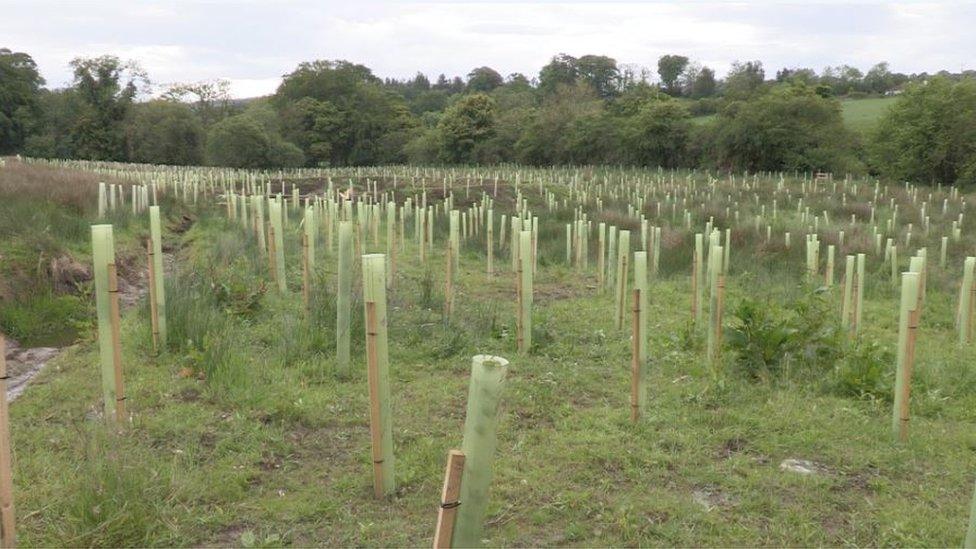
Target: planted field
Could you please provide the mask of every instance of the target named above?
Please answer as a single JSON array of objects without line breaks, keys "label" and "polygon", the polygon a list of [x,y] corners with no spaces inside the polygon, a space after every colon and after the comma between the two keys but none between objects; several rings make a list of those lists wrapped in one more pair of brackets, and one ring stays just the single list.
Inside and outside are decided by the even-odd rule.
[{"label": "planted field", "polygon": [[[47,258],[69,257],[85,267],[88,278],[66,288],[33,287],[28,294],[73,300],[74,309],[50,317],[75,319],[71,338],[33,322],[28,298],[5,295],[23,314],[0,316],[5,332],[16,326],[23,346],[77,342],[63,349],[9,408],[16,535],[21,545],[429,546],[438,528],[454,523],[442,545],[534,546],[553,545],[959,545],[965,538],[973,489],[972,458],[976,412],[973,332],[974,229],[965,209],[974,198],[957,190],[798,174],[737,174],[605,168],[569,169],[393,167],[259,171],[9,160],[0,169],[0,190],[13,193],[18,182],[45,179],[78,195],[21,218],[6,245],[37,255],[39,235],[51,235]],[[449,451],[462,450],[465,462],[442,500]],[[23,258],[3,272],[21,272],[34,263]],[[51,221],[62,213],[73,221],[70,230]],[[24,195],[23,209],[47,199]]]}]

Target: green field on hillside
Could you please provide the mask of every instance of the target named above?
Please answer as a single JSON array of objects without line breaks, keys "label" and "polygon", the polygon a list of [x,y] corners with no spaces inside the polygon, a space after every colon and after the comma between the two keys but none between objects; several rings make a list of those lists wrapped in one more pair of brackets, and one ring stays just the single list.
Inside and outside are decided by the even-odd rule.
[{"label": "green field on hillside", "polygon": [[[843,119],[848,128],[860,133],[868,132],[874,128],[887,109],[896,101],[896,97],[883,97],[879,98],[853,99],[845,99],[841,100]],[[712,114],[708,115],[692,117],[692,123],[698,125],[705,124],[715,119],[717,115]]]},{"label": "green field on hillside", "polygon": [[881,118],[890,106],[894,104],[897,99],[896,97],[882,97],[880,98],[853,99],[841,100],[844,121],[848,128],[861,133],[868,132],[874,129]]}]

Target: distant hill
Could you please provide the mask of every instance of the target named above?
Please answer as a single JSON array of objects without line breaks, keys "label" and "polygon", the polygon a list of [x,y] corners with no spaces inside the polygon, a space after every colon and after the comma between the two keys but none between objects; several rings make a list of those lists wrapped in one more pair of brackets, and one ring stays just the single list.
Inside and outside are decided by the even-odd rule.
[{"label": "distant hill", "polygon": [[247,106],[251,103],[257,100],[262,99],[269,96],[255,96],[257,97],[238,98],[234,98],[229,100],[229,102],[232,107],[236,107],[243,108]]}]

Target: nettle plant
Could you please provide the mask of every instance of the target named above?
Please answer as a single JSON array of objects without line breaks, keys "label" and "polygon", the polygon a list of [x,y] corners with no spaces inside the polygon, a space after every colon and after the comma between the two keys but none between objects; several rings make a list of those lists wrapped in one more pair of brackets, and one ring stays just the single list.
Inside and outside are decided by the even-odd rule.
[{"label": "nettle plant", "polygon": [[751,379],[768,380],[782,376],[793,370],[802,369],[825,371],[832,369],[837,361],[843,357],[847,346],[843,331],[833,318],[829,304],[820,294],[813,293],[804,295],[785,304],[770,301],[762,302],[751,299],[743,299],[733,311],[733,321],[728,331],[728,344],[735,357],[735,365]]}]

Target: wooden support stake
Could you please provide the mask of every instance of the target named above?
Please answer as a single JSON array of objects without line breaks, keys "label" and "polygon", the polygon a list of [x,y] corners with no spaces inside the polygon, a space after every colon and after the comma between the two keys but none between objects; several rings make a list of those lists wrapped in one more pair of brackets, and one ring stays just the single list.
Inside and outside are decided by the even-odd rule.
[{"label": "wooden support stake", "polygon": [[153,349],[154,353],[159,353],[159,324],[157,304],[154,258],[154,253],[152,239],[147,239],[147,249],[149,298],[150,308],[151,330]]},{"label": "wooden support stake", "polygon": [[520,286],[518,294],[519,315],[518,330],[519,353],[529,353],[532,343],[532,325],[533,285],[533,267],[531,250],[532,232],[525,230],[519,233],[519,251],[517,281]]},{"label": "wooden support stake", "polygon": [[461,503],[459,499],[461,486],[461,480],[464,467],[465,457],[464,453],[458,450],[450,450],[448,457],[437,520],[433,545],[433,549],[450,549],[453,535],[456,516]]},{"label": "wooden support stake", "polygon": [[125,417],[125,398],[123,385],[121,351],[120,322],[120,311],[118,283],[116,267],[115,263],[109,263],[107,267],[109,286],[108,290],[110,299],[111,315],[110,315],[114,372],[115,398],[116,402],[115,411],[115,420],[121,424]]},{"label": "wooden support stake", "polygon": [[694,285],[694,321],[696,326],[700,330],[704,327],[703,320],[705,281],[704,254],[704,235],[696,232],[695,237],[694,262],[696,267],[694,271],[695,280]]},{"label": "wooden support stake", "polygon": [[165,277],[162,248],[162,230],[159,206],[151,206],[149,210],[150,218],[150,237],[153,255],[150,270],[152,277],[151,288],[155,288],[155,295],[150,297],[156,303],[156,326],[159,343],[164,347],[167,342],[167,327],[165,289],[164,277]]},{"label": "wooden support stake", "polygon": [[623,323],[626,307],[627,281],[629,270],[630,244],[630,231],[624,230],[619,232],[618,251],[618,257],[616,273],[616,292],[615,296],[616,300],[615,325],[618,330],[623,328]]},{"label": "wooden support stake", "polygon": [[841,312],[842,327],[848,331],[849,335],[853,335],[851,328],[851,319],[853,311],[854,285],[854,263],[855,257],[847,254],[846,258],[844,284]]},{"label": "wooden support stake", "polygon": [[15,512],[13,496],[11,448],[10,439],[7,394],[6,345],[4,336],[0,334],[0,531],[0,544],[5,548],[12,548],[16,546]]},{"label": "wooden support stake", "polygon": [[273,227],[269,221],[268,232],[268,248],[269,270],[271,274],[272,281],[276,286],[278,283],[278,277],[276,259],[275,232]]},{"label": "wooden support stake", "polygon": [[350,353],[351,319],[353,244],[352,221],[340,221],[338,231],[338,264],[336,301],[337,313],[336,333],[337,341],[337,352],[336,356],[337,372],[340,376],[348,375],[350,364]]},{"label": "wooden support stake", "polygon": [[976,283],[974,283],[974,273],[976,273],[976,258],[972,257],[967,257],[964,262],[963,274],[956,320],[959,332],[959,344],[964,345],[972,341],[973,325],[974,297],[976,297]]},{"label": "wooden support stake", "polygon": [[724,310],[725,278],[725,274],[719,274],[717,284],[718,295],[717,306],[718,306],[715,344],[716,362],[721,354],[721,350],[723,331],[723,323],[722,321]]},{"label": "wooden support stake", "polygon": [[693,257],[691,279],[691,313],[693,322],[698,323],[698,276],[699,267],[697,255]]},{"label": "wooden support stake", "polygon": [[304,307],[306,312],[310,311],[310,280],[308,234],[303,232],[302,237],[302,295]]},{"label": "wooden support stake", "polygon": [[378,360],[376,343],[377,331],[376,307],[374,302],[366,302],[366,313],[367,367],[370,402],[370,423],[371,443],[374,478],[374,496],[378,499],[383,498],[383,479],[382,432],[380,426],[381,421],[380,416]]},{"label": "wooden support stake", "polygon": [[445,320],[449,321],[453,315],[454,295],[453,287],[454,277],[454,262],[453,243],[450,239],[447,244],[446,255],[445,301],[444,308]]},{"label": "wooden support stake", "polygon": [[[472,370],[467,403],[462,450],[465,456],[465,466],[463,471],[459,498],[462,503],[458,510],[451,547],[475,547],[480,545],[492,474],[492,464],[497,443],[497,427],[499,419],[500,404],[509,362],[504,358],[477,354],[472,361]],[[531,269],[531,263],[526,262],[526,267]]]},{"label": "wooden support stake", "polygon": [[900,307],[899,330],[896,379],[892,422],[894,434],[899,442],[906,442],[908,434],[908,424],[910,417],[910,398],[911,380],[914,362],[915,342],[919,318],[918,298],[919,294],[919,272],[903,272],[902,277],[902,286]]},{"label": "wooden support stake", "polygon": [[486,250],[487,266],[487,275],[490,279],[493,275],[493,230],[494,220],[493,209],[488,209],[487,214]]},{"label": "wooden support stake", "polygon": [[269,203],[270,220],[272,229],[271,233],[273,242],[273,252],[275,278],[279,291],[283,294],[288,292],[286,277],[286,273],[284,253],[284,241],[283,216],[287,215],[287,208],[282,208],[282,202],[277,199]]},{"label": "wooden support stake", "polygon": [[367,370],[370,400],[370,426],[374,472],[374,492],[377,499],[391,495],[395,492],[394,464],[388,354],[385,258],[385,254],[370,254],[362,257],[363,267],[363,289],[366,323]]},{"label": "wooden support stake", "polygon": [[632,350],[631,371],[632,375],[631,386],[631,421],[636,423],[639,419],[640,415],[641,359],[641,335],[640,325],[641,303],[641,289],[636,287],[633,291],[632,322]]},{"label": "wooden support stake", "polygon": [[116,405],[117,391],[115,381],[115,361],[112,315],[112,300],[110,294],[110,279],[107,267],[115,262],[113,233],[111,225],[104,224],[91,226],[92,242],[93,274],[94,279],[98,330],[99,361],[101,373],[104,414],[106,421],[114,421],[116,417]]}]

